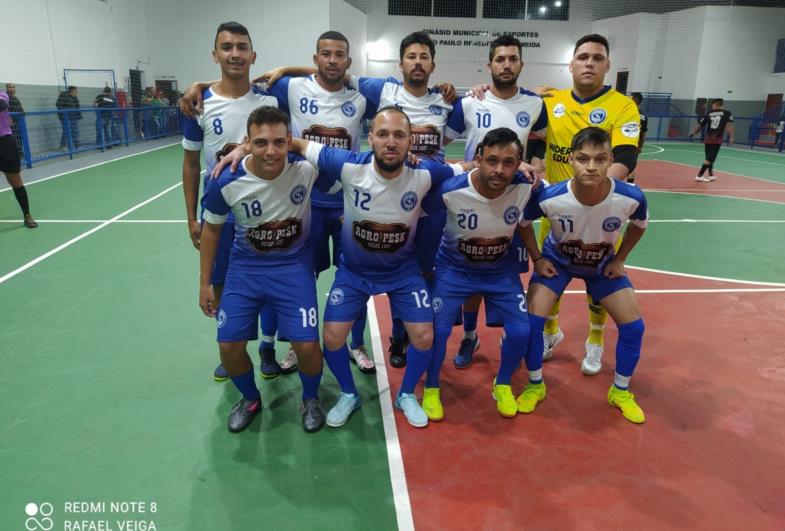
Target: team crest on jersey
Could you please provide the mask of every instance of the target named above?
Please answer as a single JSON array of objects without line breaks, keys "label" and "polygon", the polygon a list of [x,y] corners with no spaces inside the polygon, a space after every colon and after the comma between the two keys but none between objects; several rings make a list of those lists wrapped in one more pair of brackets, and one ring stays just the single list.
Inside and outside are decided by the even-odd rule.
[{"label": "team crest on jersey", "polygon": [[438,313],[443,309],[444,303],[442,298],[440,297],[434,297],[431,302],[434,313]]},{"label": "team crest on jersey", "polygon": [[365,220],[360,222],[354,221],[352,225],[352,234],[355,241],[367,251],[374,252],[394,253],[405,246],[410,232],[410,228],[404,224],[400,223],[388,224]]},{"label": "team crest on jersey", "polygon": [[564,105],[565,104],[560,103],[556,105],[555,105],[552,112],[554,117],[559,118],[565,115],[566,113],[566,109]]},{"label": "team crest on jersey", "polygon": [[429,110],[432,114],[436,115],[440,115],[444,112],[443,111],[442,107],[435,105],[429,105]]},{"label": "team crest on jersey", "polygon": [[418,201],[418,197],[416,193],[412,191],[408,191],[402,196],[400,204],[403,209],[408,212],[413,210],[416,206]]},{"label": "team crest on jersey", "polygon": [[602,108],[598,108],[591,111],[589,115],[589,119],[591,123],[596,124],[600,124],[605,120],[607,116],[607,112]]},{"label": "team crest on jersey", "polygon": [[356,108],[353,104],[352,102],[345,102],[341,107],[342,112],[345,116],[350,117],[354,116],[356,113]]},{"label": "team crest on jersey", "polygon": [[248,228],[246,238],[252,249],[261,254],[273,251],[282,251],[292,246],[302,236],[302,220],[295,218],[288,218],[284,220],[279,220],[263,223],[254,228]]},{"label": "team crest on jersey", "polygon": [[639,137],[640,131],[640,126],[639,122],[629,122],[621,125],[621,131],[624,136],[630,138],[635,138]]},{"label": "team crest on jersey", "polygon": [[220,309],[216,315],[217,327],[221,328],[225,325],[227,320],[227,316],[224,310]]},{"label": "team crest on jersey", "polygon": [[606,218],[603,222],[602,227],[604,231],[609,232],[614,232],[620,228],[622,224],[621,218],[615,217]]},{"label": "team crest on jersey", "polygon": [[232,151],[240,145],[236,143],[226,143],[215,155],[216,163],[218,162]]},{"label": "team crest on jersey", "polygon": [[504,220],[509,226],[517,222],[520,216],[520,210],[515,206],[510,206],[505,210],[504,215]]},{"label": "team crest on jersey", "polygon": [[530,122],[531,118],[528,112],[522,111],[516,115],[516,121],[519,126],[524,128],[528,126]]},{"label": "team crest on jersey", "polygon": [[478,237],[466,239],[459,239],[458,244],[458,250],[469,262],[476,263],[491,263],[495,262],[507,254],[508,248],[511,241],[509,237],[504,236],[495,238],[486,238]]},{"label": "team crest on jersey", "polygon": [[292,189],[290,193],[290,199],[295,205],[299,205],[304,201],[306,194],[306,188],[303,184],[299,184]]},{"label": "team crest on jersey", "polygon": [[302,139],[309,140],[330,147],[351,150],[352,144],[352,138],[347,129],[340,127],[328,127],[316,124],[306,129],[302,133]]},{"label": "team crest on jersey", "polygon": [[335,306],[340,304],[343,302],[345,295],[341,288],[333,288],[330,293],[328,300],[329,304]]}]

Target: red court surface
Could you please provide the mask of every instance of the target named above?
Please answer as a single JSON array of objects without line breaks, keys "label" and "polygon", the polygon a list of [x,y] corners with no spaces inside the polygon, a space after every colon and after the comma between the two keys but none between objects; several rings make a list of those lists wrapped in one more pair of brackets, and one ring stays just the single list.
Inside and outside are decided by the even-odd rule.
[{"label": "red court surface", "polygon": [[[579,369],[588,324],[585,294],[567,294],[562,304],[561,326],[567,337],[543,369],[549,396],[534,413],[506,420],[497,413],[491,395],[491,382],[498,364],[500,331],[480,326],[481,346],[470,369],[458,370],[451,364],[463,331],[454,329],[442,373],[442,395],[446,419],[420,430],[409,426],[399,411],[396,417],[415,525],[418,530],[438,530],[725,529],[766,530],[785,529],[785,415],[781,406],[785,390],[785,294],[778,292],[684,293],[645,293],[650,289],[762,289],[766,287],[696,279],[629,269],[628,273],[637,289],[646,325],[643,354],[630,386],[648,417],[644,425],[632,425],[604,400],[612,381],[616,328],[610,321],[607,327],[603,371],[595,377],[582,376]],[[374,298],[385,350],[390,328],[389,307],[385,295]],[[392,391],[397,392],[403,372],[388,366]],[[513,379],[513,391],[521,392],[526,374],[519,370]],[[584,285],[574,281],[568,290],[581,291]]]}]

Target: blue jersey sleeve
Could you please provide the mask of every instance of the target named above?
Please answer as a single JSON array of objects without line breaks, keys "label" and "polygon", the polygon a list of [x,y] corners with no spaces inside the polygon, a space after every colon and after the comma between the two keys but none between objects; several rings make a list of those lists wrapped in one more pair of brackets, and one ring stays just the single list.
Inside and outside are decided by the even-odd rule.
[{"label": "blue jersey sleeve", "polygon": [[[227,216],[231,210],[229,206],[226,202],[221,191],[227,180],[226,175],[231,175],[228,166],[217,179],[210,179],[208,183],[206,191],[203,198],[203,205],[206,211],[204,215],[205,220],[211,223]],[[213,214],[215,217],[208,215]]]},{"label": "blue jersey sleeve", "polygon": [[536,220],[545,216],[545,215],[540,206],[540,202],[543,196],[544,186],[540,186],[537,190],[532,193],[524,209],[523,215],[523,219],[530,221]]},{"label": "blue jersey sleeve", "polygon": [[[358,160],[357,155],[348,150],[329,147],[314,142],[310,142],[306,151],[305,159],[321,170],[319,178],[323,178],[321,174],[326,174],[325,179],[331,179],[333,182],[341,180],[341,174],[345,163]],[[324,181],[318,187],[320,190],[328,181]],[[332,188],[331,184],[328,188]]]},{"label": "blue jersey sleeve", "polygon": [[359,91],[373,107],[378,109],[380,103],[382,91],[387,80],[376,78],[360,77],[358,81],[358,86],[357,88]]},{"label": "blue jersey sleeve", "polygon": [[279,108],[290,114],[288,98],[289,83],[292,78],[289,76],[283,76],[271,86],[268,85],[268,92],[277,99]]},{"label": "blue jersey sleeve", "polygon": [[183,135],[186,140],[194,142],[203,142],[204,136],[203,130],[195,118],[184,117],[183,122]]},{"label": "blue jersey sleeve", "polygon": [[547,110],[544,102],[543,101],[539,117],[533,126],[532,125],[531,131],[537,132],[542,130],[546,128],[548,123],[547,116]]},{"label": "blue jersey sleeve", "polygon": [[425,212],[429,214],[437,213],[447,209],[443,199],[443,183],[431,189],[425,196],[422,203],[422,207]]},{"label": "blue jersey sleeve", "polygon": [[642,192],[640,195],[638,207],[635,210],[630,216],[630,220],[645,221],[648,219],[648,211],[647,202],[644,194]]},{"label": "blue jersey sleeve", "polygon": [[422,159],[418,165],[418,167],[428,170],[430,174],[432,181],[434,187],[440,184],[444,181],[456,175],[456,171],[451,165],[437,162],[429,159]]},{"label": "blue jersey sleeve", "polygon": [[446,124],[448,128],[456,133],[455,135],[447,135],[452,138],[458,138],[456,137],[466,130],[463,106],[463,98],[461,98],[453,105],[453,109],[450,113]]}]

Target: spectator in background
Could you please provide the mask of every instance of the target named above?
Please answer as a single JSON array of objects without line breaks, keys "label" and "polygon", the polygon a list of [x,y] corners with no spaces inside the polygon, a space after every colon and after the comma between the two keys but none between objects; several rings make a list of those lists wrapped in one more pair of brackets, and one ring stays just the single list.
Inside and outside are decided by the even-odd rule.
[{"label": "spectator in background", "polygon": [[785,115],[782,115],[778,121],[775,131],[775,138],[774,145],[781,153],[783,150],[783,132],[785,132]]},{"label": "spectator in background", "polygon": [[93,106],[96,107],[109,109],[97,113],[96,128],[96,138],[100,146],[106,145],[107,149],[111,149],[111,144],[117,140],[117,127],[112,115],[111,109],[117,106],[116,100],[112,94],[111,88],[106,86],[102,92],[96,96]]},{"label": "spectator in background", "polygon": [[[20,101],[16,96],[16,88],[14,83],[6,83],[6,91],[9,97],[8,109],[10,113],[24,113],[24,109]],[[11,121],[12,135],[19,151],[20,157],[24,157],[20,131],[18,124],[18,120],[12,118]]]},{"label": "spectator in background", "polygon": [[[74,109],[67,112],[58,113],[58,118],[61,122],[62,130],[60,145],[61,149],[68,145],[69,149],[78,149],[81,145],[80,140],[79,121],[82,120],[82,113],[79,111],[80,105],[78,98],[78,90],[76,86],[70,85],[66,91],[61,92],[56,102],[57,109],[65,110]],[[71,143],[69,146],[68,141],[67,129],[70,125]]]}]

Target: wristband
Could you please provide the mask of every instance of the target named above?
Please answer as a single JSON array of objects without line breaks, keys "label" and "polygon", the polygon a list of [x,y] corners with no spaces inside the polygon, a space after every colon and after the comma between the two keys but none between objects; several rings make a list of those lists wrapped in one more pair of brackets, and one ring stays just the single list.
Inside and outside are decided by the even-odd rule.
[{"label": "wristband", "polygon": [[533,263],[537,262],[537,261],[542,259],[545,257],[541,254],[538,258],[534,259],[533,258]]}]

